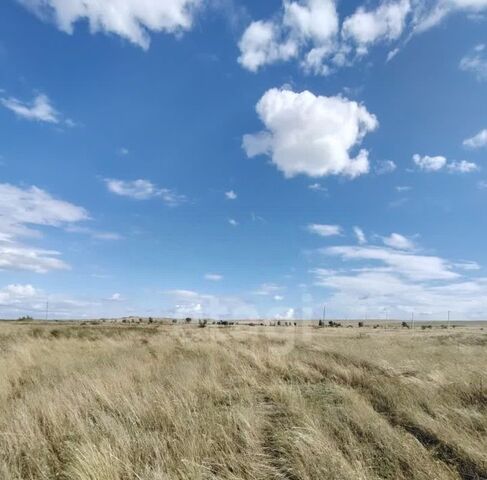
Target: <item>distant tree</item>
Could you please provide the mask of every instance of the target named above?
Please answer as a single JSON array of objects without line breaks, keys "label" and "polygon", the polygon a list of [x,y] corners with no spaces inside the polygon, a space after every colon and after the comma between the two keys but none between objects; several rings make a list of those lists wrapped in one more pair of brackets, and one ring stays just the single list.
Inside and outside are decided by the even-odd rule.
[{"label": "distant tree", "polygon": [[179,323],[178,322],[178,320],[176,319],[172,319],[172,323],[175,324]]},{"label": "distant tree", "polygon": [[148,318],[148,323],[150,323],[150,324],[154,322],[153,318],[151,317]]},{"label": "distant tree", "polygon": [[185,321],[188,325],[189,324],[192,322],[192,318],[188,317],[185,319]]},{"label": "distant tree", "polygon": [[320,327],[324,327],[324,323],[323,320],[320,319],[318,325]]},{"label": "distant tree", "polygon": [[403,321],[401,324],[402,328],[408,328],[408,329],[410,328],[407,322]]},{"label": "distant tree", "polygon": [[364,327],[364,323],[362,322],[358,322],[358,327],[360,328]]},{"label": "distant tree", "polygon": [[281,321],[279,319],[277,322],[278,327],[279,326],[281,325]]}]

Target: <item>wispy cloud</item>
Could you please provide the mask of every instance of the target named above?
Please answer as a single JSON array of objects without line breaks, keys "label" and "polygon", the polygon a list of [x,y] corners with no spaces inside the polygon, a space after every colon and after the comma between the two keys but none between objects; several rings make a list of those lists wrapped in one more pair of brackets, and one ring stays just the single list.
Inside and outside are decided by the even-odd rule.
[{"label": "wispy cloud", "polygon": [[208,273],[203,277],[207,280],[212,281],[218,282],[216,281],[221,281],[223,278],[222,274]]},{"label": "wispy cloud", "polygon": [[50,100],[46,94],[39,94],[30,103],[19,100],[13,97],[1,98],[0,101],[3,106],[13,112],[19,117],[29,120],[57,124],[61,123],[63,119],[62,115],[53,107]]},{"label": "wispy cloud", "polygon": [[475,47],[472,52],[463,57],[460,62],[459,67],[462,70],[474,74],[478,81],[483,81],[487,80],[487,57],[485,53],[485,44],[480,44]]},{"label": "wispy cloud", "polygon": [[144,179],[140,179],[129,181],[107,178],[105,181],[107,187],[110,192],[120,196],[128,197],[137,200],[146,200],[154,198],[160,198],[163,202],[169,206],[177,206],[187,201],[187,197],[178,193],[172,189],[159,187],[150,181]]}]

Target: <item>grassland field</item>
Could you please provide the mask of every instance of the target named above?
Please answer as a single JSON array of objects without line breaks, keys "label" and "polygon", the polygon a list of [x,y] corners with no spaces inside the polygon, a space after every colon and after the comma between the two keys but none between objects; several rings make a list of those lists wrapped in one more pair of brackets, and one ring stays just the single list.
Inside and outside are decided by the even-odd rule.
[{"label": "grassland field", "polygon": [[464,324],[451,329],[439,328],[410,330],[384,324],[379,328],[316,328],[310,325],[265,327],[238,325],[232,327],[185,325],[55,322],[0,322],[0,480],[94,480],[239,479],[258,480],[335,479],[474,480],[487,479],[487,331],[482,324]]}]

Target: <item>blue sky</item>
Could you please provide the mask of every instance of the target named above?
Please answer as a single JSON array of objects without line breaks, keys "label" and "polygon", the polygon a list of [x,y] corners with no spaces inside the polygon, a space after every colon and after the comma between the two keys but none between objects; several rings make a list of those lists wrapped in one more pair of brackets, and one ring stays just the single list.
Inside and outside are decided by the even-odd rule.
[{"label": "blue sky", "polygon": [[362,318],[444,318],[449,309],[457,319],[484,318],[487,310],[486,234],[487,166],[487,0],[401,0],[358,2],[323,0],[280,1],[196,0],[108,0],[101,4],[92,0],[7,0],[0,7],[0,317],[43,316],[47,299],[53,318],[75,318],[126,315],[233,318],[317,318],[326,304],[331,317]]}]

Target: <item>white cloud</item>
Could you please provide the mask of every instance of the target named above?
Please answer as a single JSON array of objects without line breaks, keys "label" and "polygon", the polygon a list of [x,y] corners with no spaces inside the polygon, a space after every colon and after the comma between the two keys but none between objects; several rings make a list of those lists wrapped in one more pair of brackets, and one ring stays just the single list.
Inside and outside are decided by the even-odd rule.
[{"label": "white cloud", "polygon": [[413,188],[410,186],[396,186],[395,188],[397,192],[402,193],[410,191]]},{"label": "white cloud", "polygon": [[48,193],[36,187],[21,188],[8,184],[0,184],[0,269],[17,270],[27,270],[42,273],[55,269],[68,269],[68,265],[58,258],[59,252],[26,245],[19,242],[19,237],[40,237],[40,232],[32,228],[33,225],[55,227],[66,227],[89,218],[87,211],[82,208],[65,201],[54,198]]},{"label": "white cloud", "polygon": [[487,80],[487,58],[485,54],[485,47],[483,44],[477,46],[473,51],[462,58],[459,65],[460,69],[467,72],[473,73],[478,81],[483,81]]},{"label": "white cloud", "polygon": [[46,273],[52,270],[65,270],[70,268],[64,261],[57,258],[60,254],[56,251],[39,249],[31,246],[25,246],[16,242],[14,243],[6,243],[0,242],[0,270],[22,270],[31,271],[37,273]]},{"label": "white cloud", "polygon": [[237,194],[232,190],[225,192],[226,199],[233,200],[237,199]]},{"label": "white cloud", "polygon": [[310,190],[317,191],[327,192],[327,188],[318,183],[315,183],[308,185],[308,187]]},{"label": "white cloud", "polygon": [[51,123],[57,124],[61,122],[61,115],[51,104],[49,98],[43,94],[39,94],[34,99],[32,103],[25,103],[13,97],[5,98],[1,98],[0,101],[4,107],[14,112],[18,116],[30,120]]},{"label": "white cloud", "polygon": [[125,156],[129,155],[130,151],[125,147],[121,147],[119,150],[119,154],[123,156]]},{"label": "white cloud", "polygon": [[[478,15],[487,8],[487,0],[378,0],[375,7],[360,6],[340,24],[336,6],[343,4],[334,0],[303,0],[297,1],[283,0],[281,9],[276,12],[271,19],[252,22],[245,31],[239,43],[240,52],[239,61],[243,67],[254,72],[266,65],[297,59],[305,72],[321,75],[327,75],[337,68],[349,65],[355,60],[366,54],[372,46],[382,43],[393,43],[387,56],[388,62],[400,52],[399,41],[405,44],[412,35],[421,33],[437,25],[451,13],[458,12]],[[466,57],[460,67],[472,71],[484,79],[486,78],[485,60],[478,48],[473,55]]]},{"label": "white cloud", "polygon": [[372,261],[379,264],[380,268],[375,267],[375,271],[386,272],[394,272],[410,279],[418,281],[433,280],[447,280],[457,278],[459,275],[451,269],[451,264],[439,257],[415,254],[407,251],[403,251],[390,248],[386,248],[370,246],[337,246],[319,250],[324,254],[338,256],[345,260],[353,260]]},{"label": "white cloud", "polygon": [[260,21],[256,21],[251,23],[244,33],[239,43],[241,54],[238,59],[239,63],[247,69],[255,73],[261,66],[274,63],[278,61],[284,61],[296,56],[298,51],[298,47],[294,40],[289,39],[285,41],[280,39],[281,33],[279,27],[272,22]]},{"label": "white cloud", "polygon": [[143,179],[139,179],[132,181],[127,181],[115,179],[105,179],[106,185],[109,191],[115,194],[139,200],[145,200],[153,198],[161,198],[163,202],[170,206],[177,206],[183,203],[187,200],[186,196],[178,194],[173,190],[166,188],[160,188],[148,180]]},{"label": "white cloud", "polygon": [[359,145],[367,133],[377,128],[378,124],[376,117],[368,112],[365,106],[340,96],[333,97],[317,96],[308,91],[297,93],[287,90],[273,88],[267,91],[259,101],[256,108],[258,114],[266,129],[256,134],[244,135],[243,146],[248,156],[253,157],[260,154],[269,155],[276,166],[288,178],[300,174],[316,177],[328,175],[344,175],[353,178],[369,171],[368,150],[362,149],[353,159],[350,155],[350,150]]},{"label": "white cloud", "polygon": [[357,45],[358,53],[361,54],[366,53],[368,46],[379,41],[390,41],[395,40],[400,37],[404,30],[406,25],[406,19],[411,10],[410,0],[400,0],[398,1],[384,1],[379,5],[377,9],[368,11],[362,6],[358,8],[356,12],[344,20],[342,30],[342,35],[346,40],[350,39]]},{"label": "white cloud", "polygon": [[375,169],[375,172],[380,175],[385,174],[391,173],[396,170],[397,166],[396,166],[395,162],[394,162],[390,160],[383,160],[385,161],[381,161],[377,162]]},{"label": "white cloud", "polygon": [[324,237],[337,236],[342,234],[342,230],[340,226],[336,225],[315,224],[311,224],[307,226],[307,230],[311,233]]},{"label": "white cloud", "polygon": [[19,284],[10,284],[0,290],[0,306],[19,304],[27,299],[35,297],[38,295],[38,291],[30,284],[23,285]]},{"label": "white cloud", "polygon": [[239,61],[243,67],[254,72],[265,65],[297,58],[301,53],[303,57],[302,64],[304,69],[321,74],[327,73],[328,69],[322,62],[334,53],[336,38],[338,31],[338,17],[334,0],[303,0],[299,2],[285,0],[282,9],[273,20],[265,21],[260,20],[252,22],[245,31],[239,43],[240,52]]},{"label": "white cloud", "polygon": [[[324,254],[341,258],[341,269],[337,271],[324,268],[316,268],[310,271],[314,275],[315,285],[333,290],[327,301],[337,311],[357,317],[378,316],[387,309],[391,315],[397,318],[410,317],[412,311],[424,318],[437,319],[445,318],[447,310],[455,310],[456,318],[483,318],[487,305],[487,278],[477,276],[469,278],[463,276],[478,272],[481,267],[475,262],[468,261],[454,262],[435,256],[420,255],[407,251],[401,251],[378,247],[363,247],[343,246],[320,250]],[[359,263],[359,268],[354,265],[348,266],[343,260]],[[463,273],[459,273],[454,270],[459,268]]]},{"label": "white cloud", "polygon": [[235,219],[231,218],[227,220],[230,225],[235,227],[239,225],[239,224]]},{"label": "white cloud", "polygon": [[487,8],[487,0],[435,0],[431,2],[415,1],[415,9],[413,23],[414,31],[420,33],[425,31],[440,24],[447,16],[456,12],[479,13]]},{"label": "white cloud", "polygon": [[206,280],[213,281],[221,281],[223,278],[223,276],[219,274],[210,273],[206,273],[204,277]]},{"label": "white cloud", "polygon": [[447,165],[447,168],[450,172],[455,173],[470,173],[479,170],[479,168],[477,164],[463,160],[461,161],[452,162]]},{"label": "white cloud", "polygon": [[364,232],[363,231],[360,227],[355,226],[353,229],[355,235],[359,244],[362,245],[367,243],[367,239]]},{"label": "white cloud", "polygon": [[429,172],[437,171],[442,169],[446,166],[447,160],[444,156],[430,156],[426,155],[421,157],[418,153],[413,156],[413,161],[421,170]]},{"label": "white cloud", "polygon": [[87,211],[82,208],[65,201],[54,198],[48,193],[34,186],[27,188],[21,188],[8,184],[0,184],[0,227],[3,233],[18,235],[26,235],[35,236],[36,232],[29,228],[29,225],[42,225],[58,227],[64,224],[75,223],[89,218]]},{"label": "white cloud", "polygon": [[483,129],[475,135],[463,141],[463,145],[470,148],[475,149],[481,148],[487,146],[487,129]]},{"label": "white cloud", "polygon": [[416,248],[414,242],[402,235],[397,233],[393,233],[388,237],[382,237],[383,242],[385,245],[395,249],[404,250],[412,250]]},{"label": "white cloud", "polygon": [[273,297],[275,301],[280,301],[284,300],[284,297],[281,295],[276,295]]},{"label": "white cloud", "polygon": [[119,293],[115,293],[109,297],[109,300],[112,301],[119,301],[123,300],[122,295]]},{"label": "white cloud", "polygon": [[195,11],[206,2],[201,0],[75,0],[17,0],[22,4],[42,18],[54,22],[60,30],[72,35],[76,22],[86,19],[92,33],[101,31],[107,33],[116,34],[145,49],[149,47],[150,43],[149,32],[163,32],[177,34],[192,29]]}]

